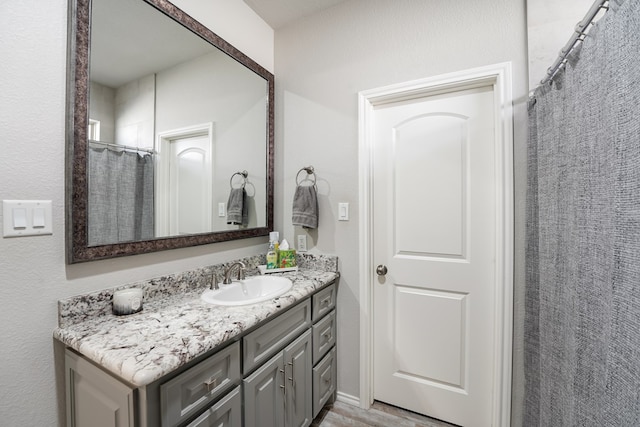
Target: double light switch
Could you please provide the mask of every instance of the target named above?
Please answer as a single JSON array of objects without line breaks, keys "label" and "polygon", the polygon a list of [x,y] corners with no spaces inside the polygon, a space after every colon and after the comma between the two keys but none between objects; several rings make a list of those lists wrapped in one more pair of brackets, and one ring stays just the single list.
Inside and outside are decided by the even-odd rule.
[{"label": "double light switch", "polygon": [[52,201],[38,200],[3,200],[3,237],[18,237],[36,235],[48,235],[52,234]]}]

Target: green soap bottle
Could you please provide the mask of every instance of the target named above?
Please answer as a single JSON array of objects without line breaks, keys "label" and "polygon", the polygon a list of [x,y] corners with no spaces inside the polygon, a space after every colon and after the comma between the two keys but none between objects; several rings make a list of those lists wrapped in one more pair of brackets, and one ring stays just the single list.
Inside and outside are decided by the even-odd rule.
[{"label": "green soap bottle", "polygon": [[269,244],[269,248],[267,253],[266,256],[266,268],[269,269],[273,269],[277,268],[277,253],[275,249],[275,244],[271,241]]},{"label": "green soap bottle", "polygon": [[267,269],[273,269],[278,268],[278,248],[279,232],[273,230],[270,234],[269,248],[266,257]]}]

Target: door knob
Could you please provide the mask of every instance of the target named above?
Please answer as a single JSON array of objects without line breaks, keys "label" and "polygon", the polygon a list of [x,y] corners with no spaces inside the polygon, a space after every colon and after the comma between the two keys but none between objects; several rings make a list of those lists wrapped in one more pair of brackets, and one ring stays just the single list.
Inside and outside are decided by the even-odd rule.
[{"label": "door knob", "polygon": [[376,269],[376,271],[377,275],[381,276],[386,275],[388,270],[386,266],[382,265],[378,265]]}]

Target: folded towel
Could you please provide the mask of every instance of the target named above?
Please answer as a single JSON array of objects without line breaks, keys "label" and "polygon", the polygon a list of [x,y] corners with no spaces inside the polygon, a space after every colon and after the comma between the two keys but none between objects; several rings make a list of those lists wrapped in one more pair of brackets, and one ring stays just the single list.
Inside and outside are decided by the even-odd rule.
[{"label": "folded towel", "polygon": [[302,186],[298,185],[295,192],[293,200],[293,214],[292,216],[293,224],[307,228],[317,228],[318,224],[318,207],[317,196],[315,186]]},{"label": "folded towel", "polygon": [[232,188],[230,192],[227,207],[227,224],[242,225],[248,225],[248,209],[246,201],[246,193],[243,186],[239,188]]}]

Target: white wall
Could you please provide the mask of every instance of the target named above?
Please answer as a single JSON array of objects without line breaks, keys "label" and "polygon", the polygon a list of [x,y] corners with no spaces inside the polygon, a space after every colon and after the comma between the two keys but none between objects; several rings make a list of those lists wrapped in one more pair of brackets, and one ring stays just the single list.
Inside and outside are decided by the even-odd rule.
[{"label": "white wall", "polygon": [[[249,208],[249,226],[266,226],[265,210],[256,210],[254,206],[266,206],[266,161],[267,121],[266,108],[268,101],[266,95],[266,81],[227,56],[217,52],[208,54],[157,73],[156,82],[156,131],[160,133],[205,123],[213,123],[213,167],[214,173],[213,184],[214,230],[238,229],[238,225],[226,225],[226,217],[218,217],[217,210],[218,203],[227,203],[230,189],[230,178],[235,172],[247,170],[250,184],[247,188]],[[211,70],[215,70],[215,84],[212,84]],[[255,141],[264,141],[257,150]],[[237,185],[241,180],[237,177],[233,180]]]},{"label": "white wall", "polygon": [[[516,230],[516,300],[518,323],[522,317],[524,225],[524,200],[526,184],[526,116],[527,78],[525,1],[507,0],[478,0],[440,1],[408,0],[351,0],[277,30],[275,42],[276,92],[276,206],[282,206],[283,217],[276,217],[276,226],[287,239],[295,241],[294,235],[308,232],[291,226],[291,200],[294,193],[296,172],[303,166],[314,165],[318,178],[320,217],[319,230],[308,233],[312,251],[339,255],[341,276],[338,303],[338,391],[357,398],[359,394],[359,288],[358,179],[358,124],[357,95],[359,91],[450,72],[508,61],[512,61],[515,105]],[[337,222],[338,202],[349,202],[351,219],[347,222]],[[516,366],[516,408],[521,400],[521,368]],[[516,364],[521,364],[521,331],[516,330]]]},{"label": "white wall", "polygon": [[[0,344],[0,424],[10,426],[48,426],[63,425],[64,402],[63,395],[64,380],[61,375],[59,354],[54,354],[53,330],[57,325],[57,301],[68,296],[180,271],[265,251],[267,238],[258,238],[69,266],[65,265],[64,212],[66,37],[67,4],[65,0],[27,0],[18,2],[0,1],[0,95],[0,140],[3,146],[0,161],[0,199],[41,199],[53,201],[53,236],[0,239],[0,323],[4,327]],[[212,14],[224,22],[225,30],[218,33],[234,45],[238,39],[248,46],[237,46],[268,69],[273,67],[273,34],[263,22],[259,32],[247,31],[259,20],[241,1],[175,0],[177,6],[188,5],[195,17],[206,24]]]},{"label": "white wall", "polygon": [[154,149],[155,121],[155,76],[151,74],[127,83],[117,88],[115,98],[115,139],[111,142],[132,147]]},{"label": "white wall", "polygon": [[529,67],[529,86],[530,90],[534,89],[546,75],[548,69],[556,59],[560,51],[573,35],[576,24],[582,20],[595,0],[527,0],[528,41]]},{"label": "white wall", "polygon": [[95,82],[90,82],[90,101],[89,118],[100,121],[100,140],[107,142],[115,142],[115,105],[116,91],[112,88],[100,84]]}]

